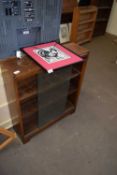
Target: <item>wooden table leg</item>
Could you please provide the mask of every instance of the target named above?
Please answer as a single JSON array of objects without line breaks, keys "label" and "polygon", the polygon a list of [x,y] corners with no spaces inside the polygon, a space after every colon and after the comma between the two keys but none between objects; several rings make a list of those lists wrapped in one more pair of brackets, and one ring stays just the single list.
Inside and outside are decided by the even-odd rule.
[{"label": "wooden table leg", "polygon": [[0,144],[0,150],[2,150],[4,148],[13,141],[16,137],[16,133],[10,131],[3,128],[0,128],[0,134],[4,135],[8,137],[6,140],[1,143],[3,144]]}]

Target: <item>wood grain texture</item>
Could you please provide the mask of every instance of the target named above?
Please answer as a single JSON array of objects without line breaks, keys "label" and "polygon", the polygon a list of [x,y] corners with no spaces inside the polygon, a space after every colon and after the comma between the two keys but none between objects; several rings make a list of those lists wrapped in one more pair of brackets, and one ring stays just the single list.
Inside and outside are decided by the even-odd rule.
[{"label": "wood grain texture", "polygon": [[4,140],[0,145],[0,150],[2,150],[4,148],[13,141],[16,137],[16,133],[10,131],[3,128],[0,128],[0,134],[1,134],[7,137],[8,138]]},{"label": "wood grain texture", "polygon": [[77,0],[68,0],[70,1],[66,0],[63,0],[63,6],[62,13],[72,13],[74,9],[74,7],[76,7],[78,3],[77,4]]},{"label": "wood grain texture", "polygon": [[[18,121],[17,125],[14,126],[14,128],[24,143],[25,143],[30,140],[31,137],[47,128],[48,127],[69,114],[75,112],[82,83],[88,57],[89,52],[88,50],[81,47],[74,43],[69,43],[64,45],[64,47],[68,48],[69,50],[82,57],[84,61],[72,65],[72,71],[68,77],[62,77],[62,80],[66,81],[66,78],[69,82],[69,88],[67,94],[67,104],[66,104],[64,112],[60,115],[55,117],[55,118],[48,122],[43,126],[39,128],[38,123],[38,97],[37,89],[38,83],[38,76],[42,76],[40,75],[47,73],[35,62],[30,58],[29,57],[25,57],[22,61],[22,63],[18,64],[16,58],[12,58],[5,61],[1,62],[2,72],[6,71],[11,77],[11,81],[13,89],[15,93],[16,105],[16,109],[18,113]],[[16,70],[20,70],[20,74],[15,75],[12,73]],[[46,111],[46,107],[48,104],[48,102],[42,106]],[[53,106],[55,101],[53,98],[52,100]],[[45,88],[46,92],[49,89]],[[55,100],[58,100],[63,98],[59,98]],[[59,84],[57,81],[56,84],[58,83],[59,86]],[[9,93],[9,91],[6,92]],[[6,80],[7,82],[7,77]],[[51,88],[53,87],[52,85]],[[40,91],[39,87],[38,88]]]},{"label": "wood grain texture", "polygon": [[91,41],[95,25],[96,18],[97,14],[97,8],[94,6],[86,6],[84,7],[76,7],[74,10],[73,15],[72,26],[71,31],[70,42],[74,42],[79,44],[83,44],[83,43]]}]

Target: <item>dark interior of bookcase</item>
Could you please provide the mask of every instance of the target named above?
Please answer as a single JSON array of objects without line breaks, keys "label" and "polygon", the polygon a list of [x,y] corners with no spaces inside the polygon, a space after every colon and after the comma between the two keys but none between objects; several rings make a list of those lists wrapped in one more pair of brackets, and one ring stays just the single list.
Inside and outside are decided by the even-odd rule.
[{"label": "dark interior of bookcase", "polygon": [[35,130],[40,129],[46,126],[47,124],[52,122],[58,118],[65,113],[74,111],[76,107],[76,101],[75,99],[77,95],[78,83],[78,81],[80,73],[82,67],[82,63],[78,63],[71,66],[70,66],[57,70],[52,74],[48,74],[44,71],[43,73],[38,75],[38,74],[28,78],[21,80],[23,81],[18,81],[17,86],[18,86],[19,96],[21,109],[23,126],[24,130],[24,134],[25,136],[29,134]]}]

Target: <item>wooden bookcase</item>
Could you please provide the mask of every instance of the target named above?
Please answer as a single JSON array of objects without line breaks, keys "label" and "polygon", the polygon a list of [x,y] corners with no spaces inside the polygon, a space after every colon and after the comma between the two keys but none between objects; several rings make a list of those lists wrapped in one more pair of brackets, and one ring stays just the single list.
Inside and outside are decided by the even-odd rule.
[{"label": "wooden bookcase", "polygon": [[73,15],[72,26],[70,40],[71,42],[75,42],[76,43],[81,44],[91,41],[95,25],[97,13],[97,8],[94,6],[85,6],[83,7],[76,7],[74,10]]},{"label": "wooden bookcase", "polygon": [[105,33],[106,29],[110,14],[113,2],[113,0],[91,0],[91,4],[96,6],[98,8],[98,12],[97,16],[96,23],[94,31],[94,36],[98,36],[106,34]]},{"label": "wooden bookcase", "polygon": [[[13,88],[11,89],[15,94],[16,101],[15,104],[17,109],[18,115],[18,123],[14,127],[14,128],[24,143],[30,140],[31,137],[40,132],[57,121],[71,113],[75,112],[80,92],[81,86],[85,71],[88,58],[89,51],[73,43],[69,43],[64,45],[68,49],[77,54],[83,58],[83,62],[75,64],[70,67],[71,71],[70,72],[66,71],[69,67],[69,66],[61,69],[57,71],[55,71],[53,75],[47,73],[36,63],[30,58],[26,55],[19,63],[16,58],[10,58],[4,61],[1,61],[2,72],[5,84],[6,92],[8,100],[10,96],[10,85],[9,88],[7,83],[9,80],[12,85],[13,83]],[[56,105],[58,105],[56,109],[57,111],[63,102],[63,97],[65,101],[65,105],[59,114],[53,116],[53,118],[49,118],[43,125],[40,125],[40,113],[39,115],[40,110],[46,111],[49,105],[54,108],[50,110],[54,110]],[[50,91],[50,89],[52,93],[54,88],[58,95],[52,98],[50,96],[50,100],[41,101],[41,94],[50,95]],[[60,90],[56,90],[59,86],[61,87],[63,83],[68,84],[68,90],[63,94]],[[39,77],[45,76],[47,74],[47,79],[42,79],[43,86],[42,87],[39,81]],[[21,71],[17,75],[13,72],[17,70]],[[51,80],[51,76],[56,80],[49,82]],[[10,112],[14,109],[9,106]],[[64,95],[66,92],[66,96]],[[63,70],[63,72],[60,71]]]}]

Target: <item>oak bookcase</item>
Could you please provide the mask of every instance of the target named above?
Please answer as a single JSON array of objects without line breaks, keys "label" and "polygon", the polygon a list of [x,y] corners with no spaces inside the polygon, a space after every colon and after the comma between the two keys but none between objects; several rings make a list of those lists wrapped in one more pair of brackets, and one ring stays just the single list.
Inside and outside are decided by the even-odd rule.
[{"label": "oak bookcase", "polygon": [[[15,99],[15,108],[17,108],[18,116],[18,122],[14,126],[14,128],[24,144],[29,141],[31,137],[40,132],[57,121],[71,113],[75,112],[80,92],[81,86],[85,71],[88,58],[89,51],[88,50],[77,45],[73,43],[68,43],[63,46],[70,50],[83,58],[83,61],[79,63],[65,67],[55,71],[53,75],[49,74],[30,58],[28,56],[24,56],[22,60],[19,63],[16,58],[10,58],[0,62],[1,67],[8,101],[10,101],[11,95],[10,90],[10,86],[8,86],[8,83],[13,84],[11,91],[15,92],[14,93]],[[61,87],[65,90],[63,84],[68,87],[63,94]],[[45,101],[41,100],[42,94],[46,95]],[[39,77],[42,77],[46,75],[46,79],[42,79],[39,83]],[[9,103],[9,108],[12,114],[13,107]],[[21,71],[17,75],[13,72],[17,70]],[[42,116],[40,120],[40,111],[44,112],[43,116]],[[51,110],[47,112],[48,116],[44,116],[46,110]],[[49,81],[51,80],[51,76],[54,77],[54,81]],[[49,95],[54,92],[56,92],[56,95]],[[70,72],[68,70],[70,66]],[[52,113],[53,117],[50,116]],[[55,91],[52,90],[55,89]]]},{"label": "oak bookcase", "polygon": [[73,42],[80,44],[81,44],[91,41],[93,34],[96,20],[97,12],[97,8],[94,6],[81,6],[83,7],[78,7],[74,8],[72,24],[71,32],[70,41]]}]

